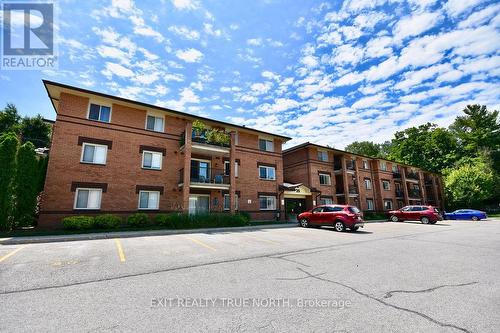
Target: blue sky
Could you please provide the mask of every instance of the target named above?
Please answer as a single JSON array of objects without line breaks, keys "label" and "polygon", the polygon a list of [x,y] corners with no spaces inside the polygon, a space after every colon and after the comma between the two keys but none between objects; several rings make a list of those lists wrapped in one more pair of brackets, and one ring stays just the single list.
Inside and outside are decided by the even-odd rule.
[{"label": "blue sky", "polygon": [[287,146],[307,141],[341,148],[355,140],[371,140],[379,142],[390,139],[395,131],[430,121],[447,126],[468,103],[486,104],[491,109],[500,109],[500,5],[497,1],[463,0],[438,1],[432,0],[283,1],[277,0],[230,1],[165,0],[147,1],[118,0],[113,1],[58,1],[58,27],[59,67],[57,71],[0,71],[0,103],[14,102],[22,115],[42,114],[45,118],[54,119],[55,115],[41,82],[44,78],[234,123],[286,135],[294,138]]}]

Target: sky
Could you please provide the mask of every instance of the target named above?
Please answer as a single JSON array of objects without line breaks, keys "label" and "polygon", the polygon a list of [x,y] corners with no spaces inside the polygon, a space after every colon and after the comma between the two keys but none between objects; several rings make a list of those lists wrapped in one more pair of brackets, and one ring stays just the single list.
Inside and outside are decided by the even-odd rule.
[{"label": "sky", "polygon": [[185,112],[292,137],[287,147],[307,141],[342,149],[351,142],[365,140],[380,142],[390,139],[396,131],[428,122],[448,126],[467,104],[485,104],[490,109],[500,109],[500,3],[496,1],[466,0],[356,0],[352,1],[236,0],[160,0],[56,1],[57,23],[58,70],[36,71],[0,71],[0,104],[14,103],[22,115],[32,116],[40,113],[44,118],[55,119],[55,114],[40,80],[46,79],[153,104]]}]

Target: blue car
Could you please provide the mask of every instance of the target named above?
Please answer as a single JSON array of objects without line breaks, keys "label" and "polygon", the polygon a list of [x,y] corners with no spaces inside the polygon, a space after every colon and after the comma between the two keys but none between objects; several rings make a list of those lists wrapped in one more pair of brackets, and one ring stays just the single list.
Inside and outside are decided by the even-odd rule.
[{"label": "blue car", "polygon": [[487,214],[485,212],[477,210],[467,209],[460,209],[453,212],[444,214],[445,219],[450,220],[471,220],[476,221],[487,218]]}]

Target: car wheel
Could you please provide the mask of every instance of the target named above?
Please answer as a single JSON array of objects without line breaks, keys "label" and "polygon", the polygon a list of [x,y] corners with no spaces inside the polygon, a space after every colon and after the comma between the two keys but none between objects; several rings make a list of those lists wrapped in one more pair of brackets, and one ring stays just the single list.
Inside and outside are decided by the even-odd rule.
[{"label": "car wheel", "polygon": [[421,223],[425,224],[429,224],[430,222],[429,218],[424,216],[425,217],[423,217],[419,220],[421,220]]},{"label": "car wheel", "polygon": [[354,227],[350,228],[351,231],[355,232],[359,230],[359,227]]},{"label": "car wheel", "polygon": [[310,227],[309,226],[308,220],[304,218],[300,220],[300,223],[301,227],[306,228]]},{"label": "car wheel", "polygon": [[338,221],[336,221],[334,225],[335,230],[339,232],[341,232],[345,231],[345,227],[343,223],[344,222]]},{"label": "car wheel", "polygon": [[480,219],[476,216],[472,216],[472,221],[477,221]]},{"label": "car wheel", "polygon": [[438,222],[436,221],[431,221],[430,224],[436,224]]},{"label": "car wheel", "polygon": [[393,215],[390,217],[390,220],[393,222],[398,222],[399,220],[397,216]]}]

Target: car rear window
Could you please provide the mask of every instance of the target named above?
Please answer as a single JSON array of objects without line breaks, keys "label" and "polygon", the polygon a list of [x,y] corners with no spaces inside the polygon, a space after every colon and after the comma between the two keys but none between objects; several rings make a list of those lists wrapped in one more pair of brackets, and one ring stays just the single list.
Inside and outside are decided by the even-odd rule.
[{"label": "car rear window", "polygon": [[360,213],[360,210],[356,207],[348,207],[348,208],[351,213],[358,214]]}]

